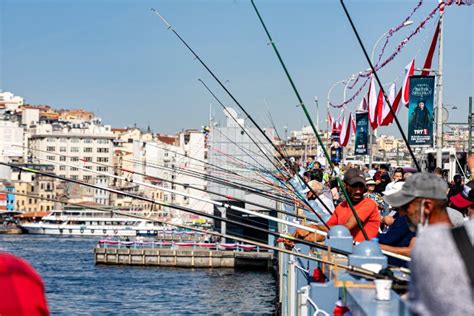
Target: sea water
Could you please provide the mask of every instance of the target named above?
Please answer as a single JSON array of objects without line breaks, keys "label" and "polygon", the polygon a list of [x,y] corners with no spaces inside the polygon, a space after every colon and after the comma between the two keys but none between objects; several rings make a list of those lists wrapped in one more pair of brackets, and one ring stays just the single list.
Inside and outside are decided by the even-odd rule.
[{"label": "sea water", "polygon": [[28,260],[40,274],[45,282],[48,304],[52,314],[125,314],[129,315],[136,314],[197,314],[201,315],[238,314],[271,314],[275,313],[276,282],[271,272],[240,271],[231,269],[190,269],[178,268],[95,265],[93,250],[97,243],[97,239],[40,235],[0,235],[0,251],[7,251]]}]

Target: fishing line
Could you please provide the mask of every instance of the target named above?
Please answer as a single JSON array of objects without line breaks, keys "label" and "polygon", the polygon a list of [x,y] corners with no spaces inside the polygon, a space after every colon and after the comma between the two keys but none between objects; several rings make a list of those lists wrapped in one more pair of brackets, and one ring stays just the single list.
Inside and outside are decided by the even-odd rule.
[{"label": "fishing line", "polygon": [[339,0],[342,6],[346,16],[351,26],[360,46],[377,82],[387,104],[399,130],[415,165],[418,171],[421,172],[421,168],[414,154],[406,136],[403,130],[396,114],[394,111],[390,102],[377,73],[369,57],[365,47],[354,24],[350,15],[347,9],[343,0]]},{"label": "fishing line", "polygon": [[[334,171],[334,166],[318,132],[297,89],[292,79],[272,38],[253,0],[250,1],[267,36],[280,63],[286,75],[302,109],[310,124],[314,132],[326,158],[330,166]],[[345,197],[348,205],[350,208],[359,228],[363,234],[365,239],[367,240],[369,239],[367,234],[358,215],[355,210],[353,205],[347,193],[341,180],[337,174],[335,178]],[[315,192],[312,193],[317,196]],[[318,200],[321,201],[318,196]],[[323,201],[323,205],[325,205]]]}]

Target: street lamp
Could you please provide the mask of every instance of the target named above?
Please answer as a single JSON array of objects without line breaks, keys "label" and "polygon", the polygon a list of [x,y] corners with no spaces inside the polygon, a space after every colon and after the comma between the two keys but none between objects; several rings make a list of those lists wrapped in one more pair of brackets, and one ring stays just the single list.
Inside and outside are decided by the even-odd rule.
[{"label": "street lamp", "polygon": [[314,98],[315,106],[316,104],[317,118],[316,127],[319,134],[319,126],[320,118],[319,107],[318,98],[316,95]]},{"label": "street lamp", "polygon": [[[370,150],[369,157],[369,168],[372,168],[372,164],[373,148],[374,139],[377,135],[376,130],[369,133],[369,146]],[[372,50],[371,57],[371,62],[374,63],[374,59],[375,51],[379,43],[388,33],[392,31],[392,29],[389,29],[380,36],[380,37],[375,43]],[[412,20],[407,20],[402,24],[402,28],[410,25],[414,23]]]},{"label": "street lamp", "polygon": [[[374,46],[373,47],[371,55],[371,61],[374,62],[374,57],[376,48],[379,43],[392,29],[390,29],[383,33],[382,35],[376,42]],[[412,20],[408,20],[403,23],[402,28],[413,24],[414,23]]]}]

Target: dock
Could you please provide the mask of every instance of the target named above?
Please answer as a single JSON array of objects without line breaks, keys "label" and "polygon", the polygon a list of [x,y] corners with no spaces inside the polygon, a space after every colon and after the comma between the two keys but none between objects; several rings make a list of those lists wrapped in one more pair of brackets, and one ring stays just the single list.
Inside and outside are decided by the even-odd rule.
[{"label": "dock", "polygon": [[157,266],[169,267],[192,268],[233,268],[251,270],[271,270],[273,267],[273,253],[265,251],[216,250],[197,247],[180,247],[176,249],[168,248],[124,248],[96,247],[94,250],[95,264],[118,265]]}]

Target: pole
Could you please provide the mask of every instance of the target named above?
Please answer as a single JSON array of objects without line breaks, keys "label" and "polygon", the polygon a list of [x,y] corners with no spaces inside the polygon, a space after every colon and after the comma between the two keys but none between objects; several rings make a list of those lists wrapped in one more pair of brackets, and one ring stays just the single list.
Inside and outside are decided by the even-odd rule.
[{"label": "pole", "polygon": [[[319,97],[315,96],[314,99],[316,107],[317,114],[316,112],[317,119],[316,126],[318,133],[320,130],[320,124],[319,126],[320,120],[319,105],[318,98]],[[316,141],[316,156],[315,160],[317,160],[319,156],[319,147]]]},{"label": "pole", "polygon": [[469,99],[469,106],[468,125],[468,157],[469,159],[472,153],[472,112],[472,96],[470,96]]},{"label": "pole", "polygon": [[444,13],[440,13],[439,29],[440,27],[439,36],[439,47],[438,68],[437,91],[438,92],[437,99],[437,120],[436,125],[437,129],[436,142],[436,166],[442,168],[442,151],[443,129],[442,115],[443,105],[443,78],[442,74],[443,70],[443,27]]}]

